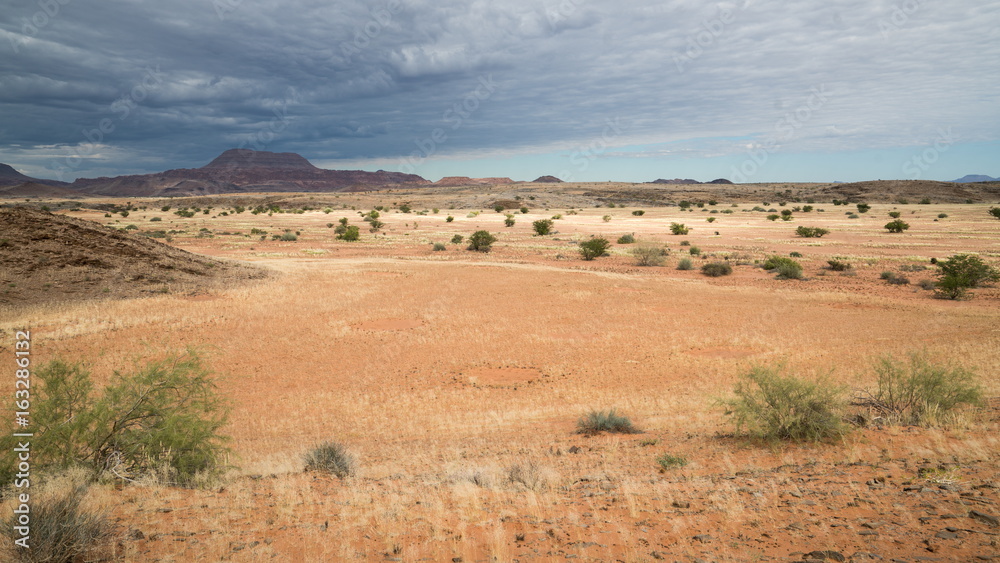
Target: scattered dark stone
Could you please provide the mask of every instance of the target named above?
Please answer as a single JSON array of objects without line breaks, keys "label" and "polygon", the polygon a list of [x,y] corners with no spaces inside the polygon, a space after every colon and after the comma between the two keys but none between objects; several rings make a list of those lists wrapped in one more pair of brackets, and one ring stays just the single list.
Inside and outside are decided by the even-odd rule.
[{"label": "scattered dark stone", "polygon": [[705,534],[701,534],[693,536],[693,539],[702,543],[707,543],[711,541],[713,539],[711,535]]},{"label": "scattered dark stone", "polygon": [[577,446],[572,446],[566,451],[571,454],[576,454],[580,452],[581,448]]},{"label": "scattered dark stone", "polygon": [[960,536],[953,532],[947,531],[941,531],[934,535],[937,539],[956,539]]},{"label": "scattered dark stone", "polygon": [[873,530],[878,528],[884,525],[884,522],[871,521],[870,522],[866,522],[862,524],[862,527],[868,528]]},{"label": "scattered dark stone", "polygon": [[677,508],[685,509],[690,508],[691,504],[690,502],[686,501],[673,501],[672,503],[672,507]]},{"label": "scattered dark stone", "polygon": [[883,558],[878,555],[873,553],[861,552],[855,552],[850,558],[851,561],[870,560],[880,560]]},{"label": "scattered dark stone", "polygon": [[653,559],[660,560],[664,560],[665,558],[664,554],[658,551],[654,551],[650,553],[650,554]]},{"label": "scattered dark stone", "polygon": [[819,551],[814,551],[806,554],[804,558],[818,560],[828,560],[841,562],[846,561],[845,556],[839,552],[830,550],[821,550]]},{"label": "scattered dark stone", "polygon": [[1000,520],[996,516],[975,510],[972,510],[968,513],[969,517],[984,523],[992,527],[1000,527]]},{"label": "scattered dark stone", "polygon": [[874,530],[863,530],[859,532],[859,535],[866,536],[877,536],[878,532]]},{"label": "scattered dark stone", "polygon": [[141,530],[135,529],[130,532],[129,537],[134,540],[140,540],[145,539],[145,535],[144,534]]},{"label": "scattered dark stone", "polygon": [[463,558],[461,557],[454,557],[451,559],[452,563],[461,563],[463,562]]}]

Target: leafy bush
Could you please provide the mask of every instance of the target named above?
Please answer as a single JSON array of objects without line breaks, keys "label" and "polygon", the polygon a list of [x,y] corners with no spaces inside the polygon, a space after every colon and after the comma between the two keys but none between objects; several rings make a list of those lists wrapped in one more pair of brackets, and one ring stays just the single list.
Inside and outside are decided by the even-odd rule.
[{"label": "leafy bush", "polygon": [[515,219],[513,215],[509,214],[508,213],[505,217],[505,221],[504,222],[506,227],[513,227],[515,224]]},{"label": "leafy bush", "polygon": [[305,471],[321,471],[329,473],[341,479],[356,474],[356,461],[342,444],[327,441],[315,447],[304,456]]},{"label": "leafy bush", "polygon": [[789,253],[789,256],[795,258],[800,258],[803,256],[802,253],[801,253],[797,251],[793,251]]},{"label": "leafy bush", "polygon": [[359,240],[360,232],[359,227],[354,225],[346,225],[344,229],[341,233],[337,235],[337,238],[346,241],[351,242]]},{"label": "leafy bush", "polygon": [[832,260],[828,260],[829,269],[833,271],[846,271],[851,268],[851,264],[846,262],[841,261],[834,259],[830,259]]},{"label": "leafy bush", "polygon": [[[280,238],[281,241],[297,241],[297,235],[293,232],[287,231],[281,235]],[[354,227],[355,231],[357,230],[357,227]]]},{"label": "leafy bush", "polygon": [[690,258],[683,258],[678,262],[677,269],[680,270],[689,270],[693,269],[693,265]]},{"label": "leafy bush", "polygon": [[618,244],[631,244],[635,242],[635,237],[631,234],[625,234],[618,238],[617,241]]},{"label": "leafy bush", "polygon": [[[530,210],[526,207],[522,207],[521,206],[520,211],[523,214],[527,214],[529,211]],[[534,199],[532,198],[531,198],[529,199]]]},{"label": "leafy bush", "polygon": [[940,213],[936,216],[940,219],[943,219],[948,217],[949,216],[945,213]]},{"label": "leafy bush", "polygon": [[496,213],[500,213],[504,211],[505,209],[503,205],[498,204],[494,206],[494,210]]},{"label": "leafy bush", "polygon": [[923,198],[917,203],[923,205],[927,205],[931,204],[931,202],[930,198],[925,198],[927,197]]},{"label": "leafy bush", "polygon": [[734,390],[736,397],[722,402],[737,431],[756,439],[765,440],[818,441],[842,438],[847,432],[847,427],[841,418],[844,405],[843,390],[824,379],[809,381],[783,374],[780,368],[755,367],[738,382]]},{"label": "leafy bush", "polygon": [[656,245],[647,243],[641,243],[630,250],[631,254],[635,257],[637,266],[659,266],[663,264],[664,260],[664,250],[660,247]]},{"label": "leafy bush", "polygon": [[[32,455],[33,470],[85,467],[93,477],[105,471],[121,479],[134,480],[141,477],[158,477],[167,482],[189,486],[220,472],[227,451],[223,444],[228,439],[218,433],[226,421],[228,409],[216,392],[215,385],[196,352],[189,350],[186,354],[169,356],[162,360],[150,362],[133,374],[115,373],[99,398],[95,398],[90,374],[82,365],[56,360],[42,366],[35,373],[36,381],[41,384],[33,402],[35,430]],[[9,454],[0,454],[0,477],[12,476],[16,460]]]},{"label": "leafy bush", "polygon": [[602,217],[602,221],[605,222],[611,222],[609,221],[613,218],[612,217],[611,215],[605,215],[603,216]]},{"label": "leafy bush", "polygon": [[957,254],[937,263],[940,269],[939,278],[936,284],[938,291],[938,296],[953,299],[958,299],[965,296],[967,289],[978,287],[985,283],[1000,281],[1000,273],[977,256],[964,254]]},{"label": "leafy bush", "polygon": [[689,249],[689,254],[693,256],[697,256],[701,254],[701,251],[699,247],[695,246],[691,246]]},{"label": "leafy bush", "polygon": [[635,427],[628,417],[617,414],[615,408],[608,411],[592,411],[578,419],[577,426],[577,433],[588,435],[595,435],[602,432],[632,434],[641,433],[641,430]]},{"label": "leafy bush", "polygon": [[579,251],[584,260],[591,260],[604,255],[604,254],[610,246],[610,242],[602,237],[596,237],[580,243]]},{"label": "leafy bush", "polygon": [[450,215],[446,217],[446,222],[448,222],[449,223],[454,221],[454,217]]},{"label": "leafy bush", "polygon": [[493,243],[497,241],[497,239],[487,231],[481,230],[473,233],[469,238],[469,250],[484,252],[489,252]]},{"label": "leafy bush", "polygon": [[801,279],[803,274],[803,270],[800,264],[796,261],[788,257],[776,256],[771,256],[764,262],[763,267],[766,270],[771,270],[778,274],[778,279]]},{"label": "leafy bush", "polygon": [[819,238],[827,234],[829,234],[829,230],[823,228],[815,227],[811,227],[799,226],[796,230],[796,234],[803,237],[808,238]]},{"label": "leafy bush", "polygon": [[438,242],[433,244],[432,250],[435,251],[444,251],[447,249],[446,248],[445,244]]},{"label": "leafy bush", "polygon": [[656,458],[656,461],[660,468],[661,473],[671,469],[682,467],[688,464],[688,460],[683,456],[667,454],[665,453]]},{"label": "leafy bush", "polygon": [[153,217],[149,220],[152,222],[158,222],[162,221],[162,218],[160,217]]},{"label": "leafy bush", "polygon": [[532,222],[533,228],[537,236],[542,236],[550,234],[551,230],[553,226],[553,221],[549,219],[543,219]]},{"label": "leafy bush", "polygon": [[644,211],[642,210],[636,210],[632,211],[632,213],[633,216],[640,216],[644,215]]},{"label": "leafy bush", "polygon": [[792,210],[788,209],[783,209],[780,213],[783,218],[792,216],[793,212]]},{"label": "leafy bush", "polygon": [[14,528],[19,525],[17,513],[4,520],[2,559],[9,562],[28,563],[69,563],[77,561],[91,561],[104,560],[113,538],[113,525],[105,515],[81,507],[88,488],[86,484],[73,483],[63,490],[52,491],[47,482],[42,492],[31,494],[29,548],[24,548],[15,543],[21,536]]},{"label": "leafy bush", "polygon": [[711,223],[715,221],[717,219],[714,217],[709,217],[705,220],[710,223]]},{"label": "leafy bush", "polygon": [[897,219],[901,216],[901,213],[897,211],[892,211],[888,213],[888,214],[890,218]]},{"label": "leafy bush", "polygon": [[870,209],[870,205],[866,203],[857,203],[856,207],[859,213],[865,213],[869,211]]},{"label": "leafy bush", "polygon": [[1000,207],[991,207],[988,212],[990,215],[998,219],[1000,219]]},{"label": "leafy bush", "polygon": [[672,234],[677,235],[684,235],[688,234],[690,229],[683,224],[677,223],[671,223],[670,228]]},{"label": "leafy bush", "polygon": [[814,209],[815,208],[811,205],[804,205],[802,209],[803,212],[812,212]]},{"label": "leafy bush", "polygon": [[703,265],[701,269],[702,273],[711,277],[717,277],[729,275],[732,273],[732,266],[727,262],[711,262]]},{"label": "leafy bush", "polygon": [[891,233],[901,233],[906,230],[909,229],[910,225],[904,221],[900,219],[894,219],[883,227]]},{"label": "leafy bush", "polygon": [[780,219],[780,215],[776,214],[769,214],[766,218],[771,221],[776,221],[779,217]]},{"label": "leafy bush", "polygon": [[908,278],[890,271],[885,271],[881,273],[881,279],[886,280],[889,284],[898,285],[906,285],[910,283]]},{"label": "leafy bush", "polygon": [[875,365],[876,385],[860,403],[875,410],[881,417],[892,423],[913,424],[929,424],[944,421],[948,414],[961,405],[977,406],[982,404],[983,392],[973,372],[959,366],[932,364],[924,355],[912,354],[908,365],[902,365],[891,357],[884,357]]}]

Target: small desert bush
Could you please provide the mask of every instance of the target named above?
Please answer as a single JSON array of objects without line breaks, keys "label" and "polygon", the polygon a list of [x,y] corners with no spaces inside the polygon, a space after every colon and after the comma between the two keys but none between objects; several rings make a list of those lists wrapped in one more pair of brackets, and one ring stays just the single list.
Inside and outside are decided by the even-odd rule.
[{"label": "small desert bush", "polygon": [[605,222],[610,222],[612,218],[612,216],[610,215],[606,215],[602,216],[602,221]]},{"label": "small desert bush", "polygon": [[584,260],[593,260],[596,258],[604,255],[610,246],[610,242],[608,240],[601,237],[595,237],[579,244],[579,251]]},{"label": "small desert bush", "polygon": [[641,243],[630,250],[631,254],[635,257],[637,266],[661,266],[664,262],[664,250],[657,245],[646,243]]},{"label": "small desert bush", "polygon": [[1000,207],[991,207],[988,212],[990,215],[998,219],[1000,219]]},{"label": "small desert bush", "polygon": [[856,207],[859,213],[865,213],[869,211],[870,209],[870,205],[866,203],[857,203]]},{"label": "small desert bush", "polygon": [[830,270],[835,271],[846,271],[851,268],[851,264],[846,262],[834,259],[830,259],[832,260],[828,260],[828,266]]},{"label": "small desert bush", "polygon": [[908,278],[890,271],[885,271],[881,273],[880,278],[890,284],[895,285],[906,285],[910,283]]},{"label": "small desert bush", "polygon": [[644,215],[645,212],[642,210],[636,210],[632,211],[632,213],[633,216],[640,216]]},{"label": "small desert bush", "polygon": [[1000,281],[1000,273],[977,256],[964,254],[957,254],[937,263],[940,270],[939,279],[936,283],[939,298],[959,299],[965,296],[967,289],[979,287],[983,284]]},{"label": "small desert bush", "polygon": [[356,468],[356,461],[342,444],[327,441],[317,446],[304,455],[305,471],[321,471],[329,473],[341,479],[354,475]]},{"label": "small desert bush", "polygon": [[661,473],[671,469],[682,467],[688,464],[688,460],[682,456],[664,453],[656,458],[656,461],[660,469]]},{"label": "small desert bush", "polygon": [[802,266],[796,261],[787,257],[775,256],[771,256],[763,264],[763,269],[773,271],[778,274],[778,279],[801,279],[803,274]]},{"label": "small desert bush", "polygon": [[487,231],[481,230],[473,233],[469,238],[469,250],[484,252],[490,252],[491,246],[497,239]]},{"label": "small desert bush", "polygon": [[460,244],[463,242],[464,238],[461,234],[457,234],[452,237],[451,242],[451,243],[456,244]]},{"label": "small desert bush", "polygon": [[512,227],[515,225],[516,221],[513,214],[507,214],[505,217],[504,223],[506,227]]},{"label": "small desert bush", "polygon": [[896,219],[883,226],[887,231],[891,233],[901,233],[906,230],[909,229],[910,225],[904,221],[900,219]]},{"label": "small desert bush", "polygon": [[445,244],[438,242],[433,244],[433,246],[432,250],[435,251],[444,251],[447,249],[446,248]]},{"label": "small desert bush", "polygon": [[711,277],[717,277],[729,275],[732,273],[732,266],[727,262],[711,262],[713,263],[704,264],[701,269],[702,273]]},{"label": "small desert bush", "polygon": [[445,220],[449,223],[454,221],[454,217],[450,215],[448,216],[447,216]]},{"label": "small desert bush", "polygon": [[677,223],[671,223],[670,228],[672,234],[677,235],[684,235],[688,234],[690,229],[683,224]]},{"label": "small desert bush", "polygon": [[526,489],[532,491],[543,491],[549,489],[556,479],[554,472],[541,466],[532,460],[524,463],[516,463],[506,468],[505,473],[506,480],[508,484]]},{"label": "small desert bush", "polygon": [[577,420],[577,433],[587,435],[595,435],[603,432],[629,434],[641,433],[641,430],[635,427],[629,418],[618,414],[615,409],[605,411],[591,411]]},{"label": "small desert bush", "polygon": [[931,290],[935,289],[936,285],[934,281],[929,279],[921,279],[917,284],[921,289],[926,290]]},{"label": "small desert bush", "polygon": [[695,246],[691,246],[689,249],[689,254],[693,256],[697,256],[701,254],[701,251],[699,247]]},{"label": "small desert bush", "polygon": [[284,233],[280,236],[279,240],[284,241],[297,241],[298,237],[294,232],[289,231]]},{"label": "small desert bush", "polygon": [[42,490],[31,494],[30,530],[27,541],[29,547],[24,548],[14,542],[22,536],[17,532],[18,514],[13,514],[5,520],[0,552],[4,561],[23,563],[66,563],[105,560],[110,553],[114,532],[114,525],[105,515],[83,505],[89,487],[86,483],[54,483],[44,483]]},{"label": "small desert bush", "polygon": [[542,236],[550,234],[551,230],[553,226],[553,221],[549,219],[543,219],[532,222],[533,229],[538,236]]},{"label": "small desert bush", "polygon": [[823,228],[815,227],[811,227],[799,226],[796,230],[796,234],[802,237],[809,238],[819,238],[827,234],[829,234],[829,230]]},{"label": "small desert bush", "polygon": [[939,213],[937,216],[937,218],[942,219],[946,218],[949,216],[945,213]]},{"label": "small desert bush", "polygon": [[618,244],[630,244],[635,243],[635,238],[633,234],[625,234],[618,238],[617,241]]},{"label": "small desert bush", "polygon": [[834,385],[825,379],[811,381],[784,374],[782,368],[755,367],[738,382],[734,390],[736,397],[722,402],[738,433],[742,433],[752,438],[767,441],[785,440],[796,441],[819,441],[839,439],[847,433],[848,429],[842,418],[844,404],[843,389]]},{"label": "small desert bush", "polygon": [[680,270],[689,270],[693,269],[692,259],[688,258],[683,258],[678,262],[677,269]]},{"label": "small desert bush", "polygon": [[901,217],[901,213],[897,211],[892,211],[888,213],[888,216],[893,219],[897,219]]},{"label": "small desert bush", "polygon": [[337,234],[337,238],[344,241],[351,242],[359,240],[360,235],[360,231],[358,226],[354,225],[341,225],[344,227],[343,232]]},{"label": "small desert bush", "polygon": [[957,365],[937,365],[930,362],[925,355],[911,354],[908,365],[889,357],[884,357],[875,365],[876,381],[875,387],[869,390],[860,404],[870,407],[890,423],[927,425],[947,422],[954,410],[963,405],[977,406],[983,403],[983,392],[973,372]]}]

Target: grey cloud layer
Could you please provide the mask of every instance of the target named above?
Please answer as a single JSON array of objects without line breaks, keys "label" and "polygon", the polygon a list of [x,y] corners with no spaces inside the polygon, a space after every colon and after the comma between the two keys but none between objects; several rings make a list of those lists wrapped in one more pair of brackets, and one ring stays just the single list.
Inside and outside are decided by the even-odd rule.
[{"label": "grey cloud layer", "polygon": [[[437,153],[566,149],[599,135],[607,119],[620,118],[629,128],[615,143],[658,143],[712,137],[727,139],[672,149],[706,155],[740,151],[746,143],[774,138],[778,122],[807,103],[812,88],[826,87],[829,99],[799,124],[786,143],[789,149],[830,151],[912,145],[928,140],[940,126],[952,126],[965,140],[995,140],[1000,132],[1000,101],[995,77],[1000,66],[1000,4],[977,1],[834,1],[705,3],[565,0],[549,2],[426,1],[255,2],[236,0],[123,1],[14,0],[3,9],[0,68],[0,150],[35,168],[48,166],[52,154],[89,143],[83,133],[109,118],[115,128],[77,162],[79,171],[201,165],[221,150],[251,141],[266,149],[299,151],[314,160],[406,157],[438,127],[450,134]],[[454,129],[444,114],[474,91],[481,77],[491,77],[498,88]],[[121,99],[132,100],[127,117],[112,107]],[[132,96],[145,79],[148,88]]]}]

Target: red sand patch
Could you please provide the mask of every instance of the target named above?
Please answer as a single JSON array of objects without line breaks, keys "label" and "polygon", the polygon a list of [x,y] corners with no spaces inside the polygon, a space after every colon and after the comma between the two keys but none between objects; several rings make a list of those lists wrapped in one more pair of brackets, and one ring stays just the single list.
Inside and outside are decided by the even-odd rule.
[{"label": "red sand patch", "polygon": [[757,352],[749,348],[731,347],[712,347],[708,348],[698,349],[688,351],[688,353],[694,356],[705,357],[719,359],[742,359],[756,354]]},{"label": "red sand patch", "polygon": [[469,383],[481,385],[511,385],[525,383],[532,381],[541,377],[543,375],[537,369],[531,368],[474,368],[466,371],[463,375],[467,378]]},{"label": "red sand patch", "polygon": [[381,319],[377,320],[367,321],[353,325],[353,328],[361,330],[372,330],[391,331],[413,329],[421,326],[425,323],[419,319]]}]

